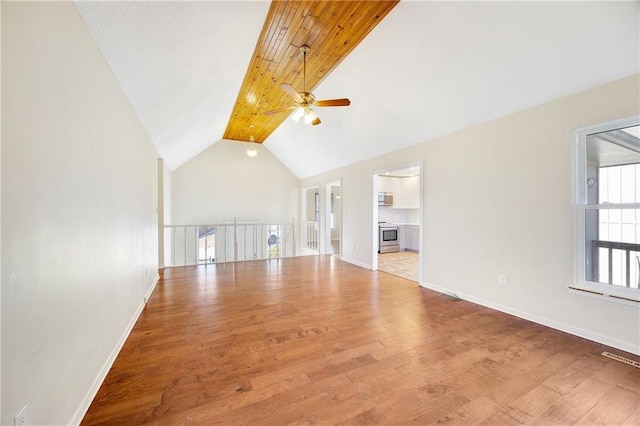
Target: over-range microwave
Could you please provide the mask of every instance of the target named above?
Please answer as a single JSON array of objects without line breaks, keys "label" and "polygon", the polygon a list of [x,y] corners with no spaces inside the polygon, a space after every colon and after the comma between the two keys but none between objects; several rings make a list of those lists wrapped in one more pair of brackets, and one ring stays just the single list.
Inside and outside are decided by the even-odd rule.
[{"label": "over-range microwave", "polygon": [[380,192],[379,194],[378,192],[378,205],[381,206],[392,206],[393,204],[393,194],[391,193]]}]

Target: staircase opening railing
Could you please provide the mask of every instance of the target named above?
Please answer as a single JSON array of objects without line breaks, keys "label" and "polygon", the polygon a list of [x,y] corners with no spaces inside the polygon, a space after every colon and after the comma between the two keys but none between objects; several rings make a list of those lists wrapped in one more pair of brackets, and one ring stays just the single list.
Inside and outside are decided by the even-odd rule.
[{"label": "staircase opening railing", "polygon": [[303,247],[310,250],[319,251],[319,225],[317,221],[303,221]]},{"label": "staircase opening railing", "polygon": [[293,220],[289,222],[240,222],[235,219],[229,223],[200,225],[164,225],[164,267],[208,264],[288,257],[296,256],[295,224]]}]

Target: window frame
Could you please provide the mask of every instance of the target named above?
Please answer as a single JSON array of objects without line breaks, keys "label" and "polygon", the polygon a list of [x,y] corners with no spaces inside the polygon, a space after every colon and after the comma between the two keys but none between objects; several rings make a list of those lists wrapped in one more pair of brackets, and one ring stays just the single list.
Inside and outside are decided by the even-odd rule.
[{"label": "window frame", "polygon": [[585,222],[585,215],[588,210],[622,209],[627,208],[640,208],[640,203],[600,204],[587,204],[587,137],[590,135],[628,127],[640,125],[640,115],[633,116],[579,128],[574,130],[574,140],[572,156],[573,222],[574,284],[569,287],[570,292],[583,295],[635,306],[640,306],[640,289],[624,287],[610,284],[591,281],[586,280],[585,261],[585,241],[586,237]]}]

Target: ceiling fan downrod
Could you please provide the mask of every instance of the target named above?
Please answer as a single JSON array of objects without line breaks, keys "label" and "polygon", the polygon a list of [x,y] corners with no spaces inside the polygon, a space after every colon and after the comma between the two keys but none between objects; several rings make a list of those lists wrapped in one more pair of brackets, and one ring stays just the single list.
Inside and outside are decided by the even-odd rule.
[{"label": "ceiling fan downrod", "polygon": [[300,50],[303,54],[303,92],[306,93],[306,58],[308,51],[309,53],[310,47],[307,45],[301,45]]}]

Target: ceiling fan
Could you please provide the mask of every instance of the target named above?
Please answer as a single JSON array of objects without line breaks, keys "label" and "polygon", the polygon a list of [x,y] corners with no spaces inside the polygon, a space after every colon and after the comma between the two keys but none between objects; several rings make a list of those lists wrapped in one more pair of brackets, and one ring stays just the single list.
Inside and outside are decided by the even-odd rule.
[{"label": "ceiling fan", "polygon": [[302,45],[299,50],[303,53],[303,92],[298,92],[289,84],[283,83],[279,86],[296,101],[297,105],[277,109],[265,112],[264,115],[270,115],[282,112],[295,110],[292,117],[296,122],[303,118],[305,123],[315,125],[321,124],[321,120],[312,108],[314,106],[318,107],[349,106],[351,101],[347,98],[324,100],[316,100],[314,94],[306,91],[306,57],[310,49],[308,45]]}]

